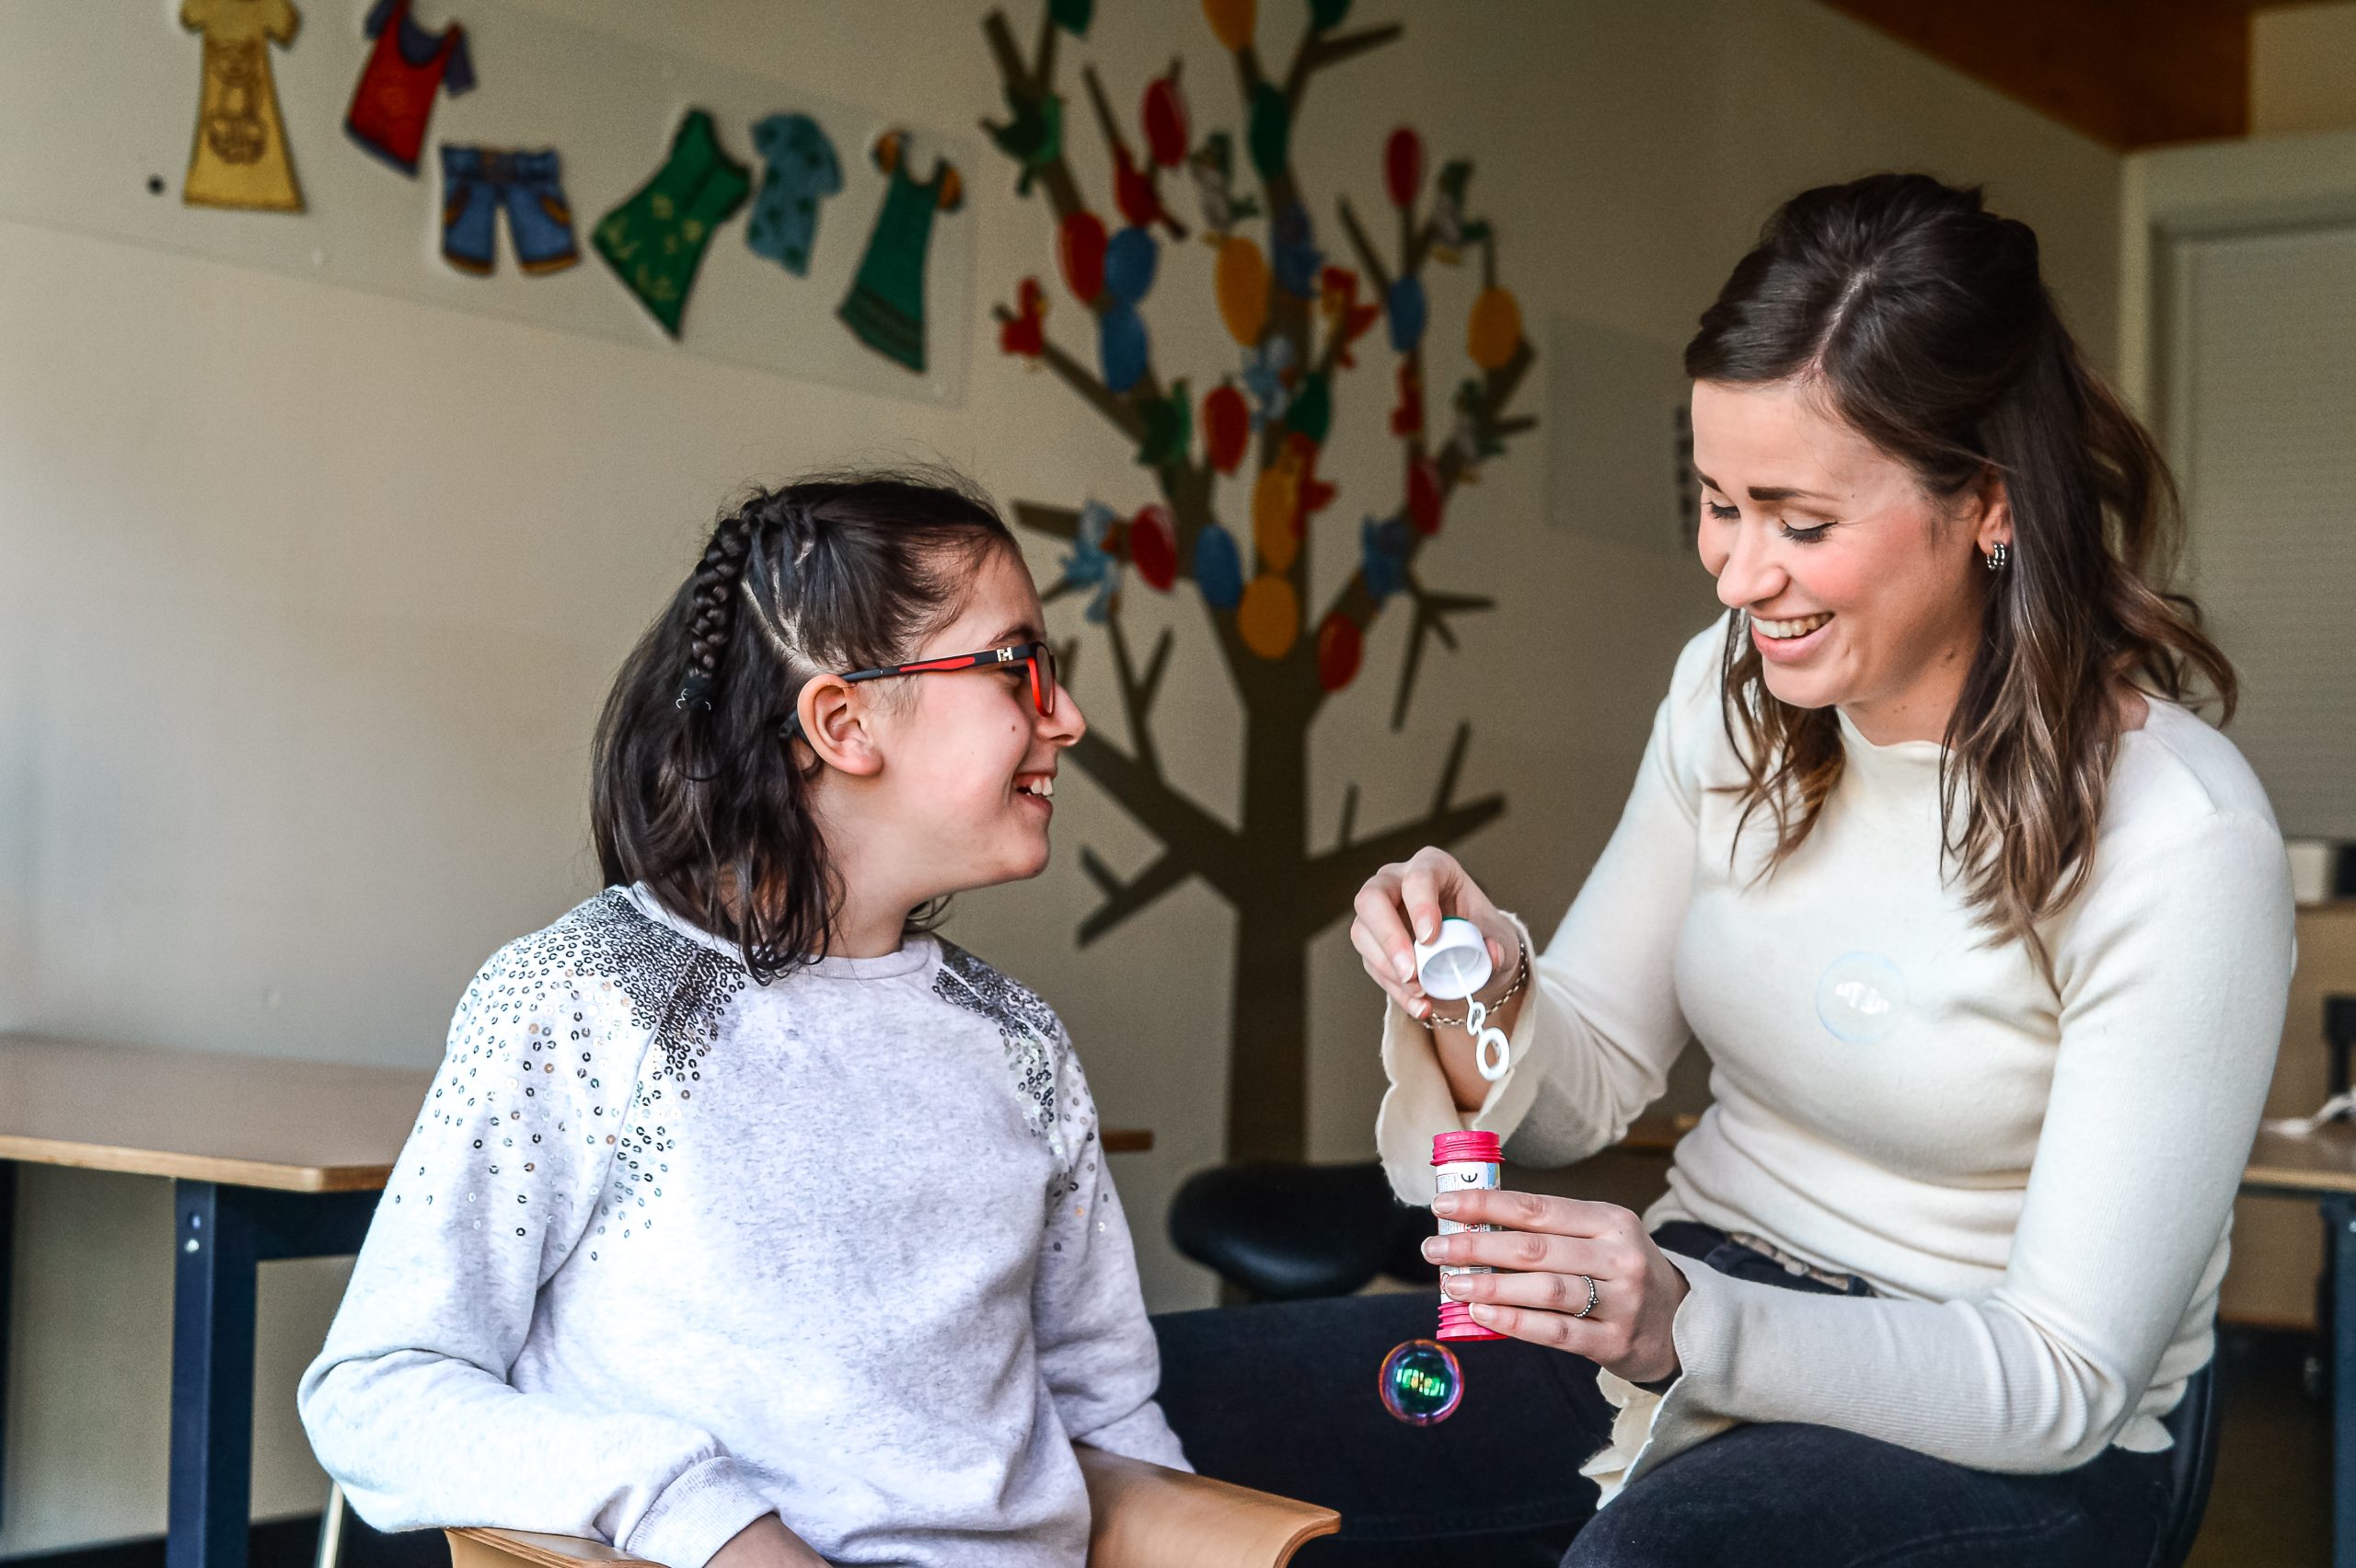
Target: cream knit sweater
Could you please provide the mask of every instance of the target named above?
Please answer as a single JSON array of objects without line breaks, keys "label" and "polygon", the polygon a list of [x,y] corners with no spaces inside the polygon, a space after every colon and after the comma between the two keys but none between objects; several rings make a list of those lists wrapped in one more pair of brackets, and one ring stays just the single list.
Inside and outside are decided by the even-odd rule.
[{"label": "cream knit sweater", "polygon": [[1649,1225],[1681,1217],[1758,1236],[1807,1261],[1868,1280],[1881,1300],[1808,1295],[1735,1281],[1679,1257],[1692,1288],[1674,1322],[1681,1375],[1659,1400],[1603,1375],[1621,1416],[1612,1445],[1588,1465],[1609,1496],[1668,1458],[1741,1422],[1833,1425],[1992,1471],[2061,1471],[2119,1447],[2165,1448],[2163,1416],[2209,1355],[2234,1193],[2272,1070],[2292,962],[2292,900],[2281,836],[2259,783],[2232,744],[2180,707],[2157,699],[2116,759],[2088,886],[2044,931],[2055,965],[2049,984],[2019,944],[1990,945],[1941,863],[1937,744],[1870,744],[1843,717],[1847,767],[1811,837],[1780,870],[1754,882],[1773,829],[1746,831],[1730,867],[1740,768],[1720,718],[1720,623],[1683,650],[1619,828],[1545,951],[1513,1034],[1513,1066],[1474,1115],[1459,1116],[1423,1028],[1392,1009],[1378,1145],[1402,1197],[1428,1202],[1430,1136],[1456,1126],[1497,1130],[1515,1161],[1566,1165],[1618,1140],[1692,1037],[1709,1053],[1714,1103],[1681,1145]]}]

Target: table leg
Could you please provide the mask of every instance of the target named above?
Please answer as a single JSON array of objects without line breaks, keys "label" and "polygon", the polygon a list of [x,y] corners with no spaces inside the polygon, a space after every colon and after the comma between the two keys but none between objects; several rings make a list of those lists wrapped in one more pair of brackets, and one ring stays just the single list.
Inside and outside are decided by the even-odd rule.
[{"label": "table leg", "polygon": [[2323,1200],[2322,1208],[2335,1244],[2327,1251],[2333,1273],[2332,1320],[2328,1326],[2331,1354],[2333,1559],[2336,1568],[2356,1568],[2356,1200],[2338,1195]]},{"label": "table leg", "polygon": [[13,1258],[16,1212],[17,1169],[15,1161],[0,1160],[0,1523],[5,1523],[6,1435],[13,1277]]},{"label": "table leg", "polygon": [[379,1194],[374,1192],[301,1193],[184,1181],[176,1183],[174,1239],[176,1262],[167,1568],[246,1568],[250,1509],[255,1363],[255,1312],[259,1263],[282,1259],[349,1254],[359,1251]]},{"label": "table leg", "polygon": [[176,1255],[167,1568],[245,1568],[249,1524],[255,1354],[255,1309],[259,1258],[248,1189],[185,1180],[176,1183]]}]

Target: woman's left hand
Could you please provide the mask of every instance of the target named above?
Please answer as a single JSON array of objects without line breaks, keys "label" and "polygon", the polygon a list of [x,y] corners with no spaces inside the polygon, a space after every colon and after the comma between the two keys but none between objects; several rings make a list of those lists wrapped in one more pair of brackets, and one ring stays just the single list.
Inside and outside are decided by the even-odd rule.
[{"label": "woman's left hand", "polygon": [[[1675,1316],[1689,1289],[1685,1278],[1652,1241],[1635,1214],[1615,1205],[1514,1192],[1473,1190],[1441,1195],[1431,1205],[1436,1214],[1461,1224],[1495,1224],[1500,1230],[1437,1236],[1424,1243],[1424,1257],[1441,1265],[1484,1264],[1511,1273],[1444,1275],[1447,1295],[1470,1304],[1473,1320],[1500,1333],[1582,1355],[1632,1383],[1653,1383],[1674,1376],[1680,1368],[1671,1332]],[[1589,1302],[1588,1278],[1594,1281],[1595,1308],[1584,1317],[1576,1315]]]}]

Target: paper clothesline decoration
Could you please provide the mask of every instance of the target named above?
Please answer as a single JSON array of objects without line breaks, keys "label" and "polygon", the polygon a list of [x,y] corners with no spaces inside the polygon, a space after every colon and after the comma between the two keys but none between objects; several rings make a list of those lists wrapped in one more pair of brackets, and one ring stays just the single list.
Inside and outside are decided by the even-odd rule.
[{"label": "paper clothesline decoration", "polygon": [[499,212],[505,210],[511,244],[520,271],[537,277],[566,270],[579,261],[570,206],[562,188],[560,157],[554,150],[517,151],[444,144],[440,150],[444,183],[442,253],[451,266],[472,276],[490,276],[495,269],[495,232]]},{"label": "paper clothesline decoration", "polygon": [[699,109],[689,112],[675,135],[666,161],[640,190],[599,221],[593,242],[623,282],[671,337],[676,339],[699,265],[715,228],[745,203],[751,188],[748,171],[720,146],[710,114]]},{"label": "paper clothesline decoration", "polygon": [[359,79],[346,120],[346,132],[358,145],[414,179],[437,94],[445,91],[454,96],[472,91],[476,83],[464,28],[454,21],[438,34],[426,31],[410,19],[411,0],[377,0],[366,17],[364,32],[375,42]]},{"label": "paper clothesline decoration", "polygon": [[909,170],[908,133],[897,130],[886,133],[876,144],[873,159],[889,179],[889,188],[852,286],[837,313],[856,338],[884,357],[921,375],[927,366],[925,274],[935,215],[962,207],[962,178],[946,159],[936,159],[930,176],[919,182]]},{"label": "paper clothesline decoration", "polygon": [[820,203],[842,190],[843,176],[835,148],[816,121],[805,113],[771,115],[752,127],[755,149],[768,163],[748,225],[746,242],[753,253],[778,261],[789,273],[806,277],[817,231]]},{"label": "paper clothesline decoration", "polygon": [[182,27],[203,35],[202,73],[196,128],[182,195],[184,204],[260,211],[302,212],[305,205],[288,147],[269,52],[271,43],[291,48],[300,25],[300,14],[288,0],[184,0],[179,14]]}]

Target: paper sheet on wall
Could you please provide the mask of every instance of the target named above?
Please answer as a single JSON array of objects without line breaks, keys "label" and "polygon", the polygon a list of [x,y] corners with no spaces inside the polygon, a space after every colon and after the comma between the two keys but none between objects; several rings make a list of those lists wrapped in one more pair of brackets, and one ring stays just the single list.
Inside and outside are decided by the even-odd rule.
[{"label": "paper sheet on wall", "polygon": [[[343,130],[355,89],[376,45],[364,30],[372,0],[303,0],[299,45],[272,49],[275,97],[299,169],[304,213],[242,211],[182,204],[202,75],[202,37],[180,27],[179,0],[11,0],[8,49],[0,52],[0,129],[20,145],[47,145],[64,124],[104,122],[109,134],[72,158],[18,158],[0,169],[0,215],[554,329],[748,364],[797,378],[947,405],[962,402],[972,349],[974,223],[938,224],[925,267],[926,311],[935,325],[921,375],[870,351],[836,318],[889,188],[860,153],[893,126],[907,125],[933,154],[963,168],[985,166],[979,139],[909,120],[904,105],[855,105],[788,82],[688,59],[547,17],[513,0],[416,0],[415,24],[433,34],[460,20],[479,89],[436,103],[416,181],[398,179]],[[593,223],[643,186],[676,130],[693,109],[709,110],[733,156],[757,168],[752,128],[778,113],[809,115],[844,154],[843,190],[826,199],[822,234],[801,277],[748,246],[740,210],[705,254],[676,344],[605,265],[551,265],[569,254],[552,225],[520,268],[509,224],[497,224],[494,257],[481,258],[470,234],[447,259],[445,208],[463,193],[450,185],[441,147],[561,154],[561,189],[534,190],[578,216],[583,251]]]}]

